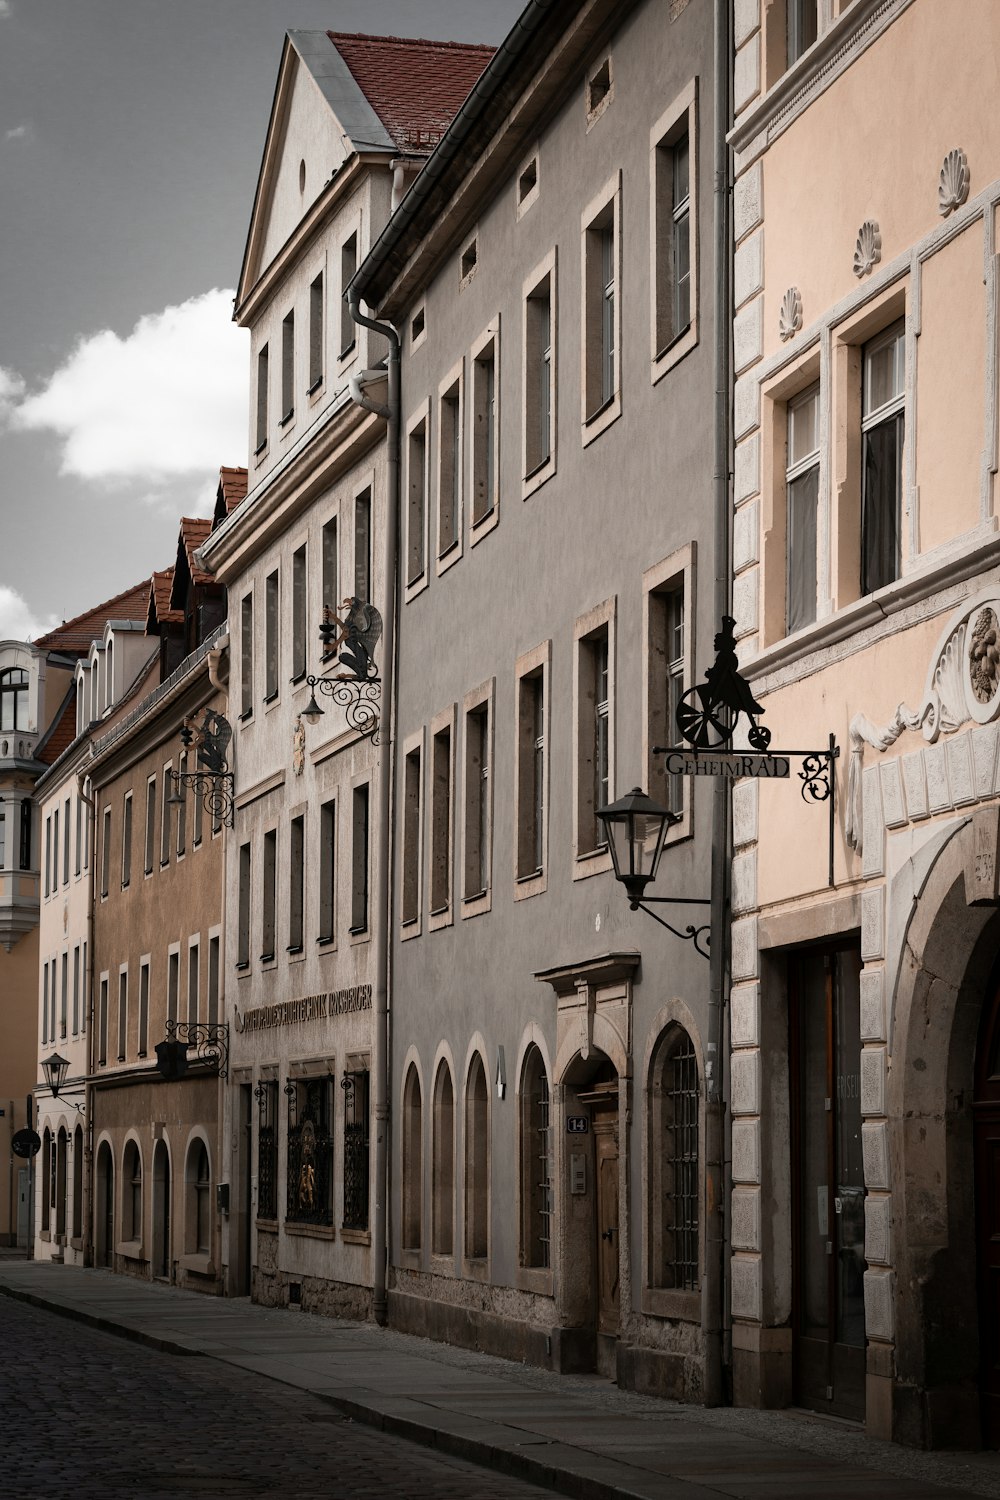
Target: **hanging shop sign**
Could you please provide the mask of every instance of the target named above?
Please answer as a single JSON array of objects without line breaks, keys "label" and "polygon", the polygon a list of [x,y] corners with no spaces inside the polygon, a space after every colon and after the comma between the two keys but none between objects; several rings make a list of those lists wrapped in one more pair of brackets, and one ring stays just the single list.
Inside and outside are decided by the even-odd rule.
[{"label": "hanging shop sign", "polygon": [[[834,886],[835,783],[834,764],[841,752],[832,733],[826,748],[806,750],[771,749],[771,730],[760,722],[764,709],[754,698],[749,684],[740,672],[735,639],[735,618],[725,615],[714,641],[716,660],[705,673],[705,682],[690,688],[681,697],[675,715],[677,729],[686,744],[679,747],[654,746],[654,753],[664,755],[667,774],[732,778],[789,779],[793,760],[802,762],[797,772],[802,800],[828,804],[828,884]],[[756,754],[732,751],[731,743],[742,715],[747,721],[745,731],[748,744]]]}]

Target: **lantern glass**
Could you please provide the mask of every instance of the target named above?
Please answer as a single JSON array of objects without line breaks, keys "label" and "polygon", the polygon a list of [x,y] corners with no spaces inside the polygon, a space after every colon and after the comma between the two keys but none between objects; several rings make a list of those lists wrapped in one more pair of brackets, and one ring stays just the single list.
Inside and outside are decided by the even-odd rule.
[{"label": "lantern glass", "polygon": [[310,699],[305,708],[301,710],[301,717],[311,723],[317,721],[319,717],[323,715],[324,711],[317,701],[314,690],[311,692]]},{"label": "lantern glass", "polygon": [[69,1060],[54,1052],[50,1057],[42,1061],[42,1069],[46,1083],[54,1097],[58,1096],[59,1091],[65,1081],[69,1066]]},{"label": "lantern glass", "polygon": [[655,879],[667,829],[680,819],[636,787],[625,796],[597,813],[605,828],[616,879],[624,885],[633,908],[641,898],[647,885]]}]

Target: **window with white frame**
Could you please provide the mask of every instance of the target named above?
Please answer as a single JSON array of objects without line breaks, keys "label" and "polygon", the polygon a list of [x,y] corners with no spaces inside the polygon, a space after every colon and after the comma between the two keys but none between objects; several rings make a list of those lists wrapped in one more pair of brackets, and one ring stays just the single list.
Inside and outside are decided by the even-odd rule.
[{"label": "window with white frame", "polygon": [[119,975],[117,1054],[118,1061],[124,1061],[126,1057],[127,1043],[128,980],[128,973],[127,968],[121,968]]},{"label": "window with white frame", "polygon": [[819,0],[786,0],[786,67],[791,67],[817,39],[819,27]]},{"label": "window with white frame", "polygon": [[817,602],[817,518],[819,487],[819,430],[820,388],[818,384],[788,402],[787,409],[786,490],[786,634],[815,622]]},{"label": "window with white frame", "polygon": [[9,668],[0,673],[0,731],[19,731],[28,729],[28,705],[29,679],[27,671],[21,668]]},{"label": "window with white frame", "polygon": [[268,402],[269,356],[268,345],[265,343],[258,352],[257,361],[256,412],[255,445],[255,457],[266,449],[268,440]]},{"label": "window with white frame", "polygon": [[523,1064],[519,1094],[520,1134],[521,1264],[526,1267],[544,1269],[551,1268],[554,1207],[554,1173],[549,1084],[543,1058],[538,1047],[533,1044],[528,1048]]},{"label": "window with white frame", "polygon": [[111,809],[109,807],[104,809],[102,837],[101,894],[102,898],[107,898],[109,891],[110,863],[111,849]]},{"label": "window with white frame", "polygon": [[161,843],[160,852],[160,858],[161,868],[170,863],[171,849],[170,808],[169,799],[171,787],[170,775],[173,764],[169,763],[163,768],[162,777]]},{"label": "window with white frame", "polygon": [[490,698],[486,696],[466,708],[465,719],[463,878],[463,895],[465,902],[475,902],[487,894],[491,885],[492,804],[491,793],[492,732]]},{"label": "window with white frame", "polygon": [[310,284],[309,308],[309,381],[308,394],[312,395],[322,384],[324,376],[324,277],[321,271]]},{"label": "window with white frame", "polygon": [[180,955],[179,948],[175,946],[168,951],[167,978],[167,1019],[176,1021],[179,1017],[180,985]]},{"label": "window with white frame", "polygon": [[123,809],[122,852],[121,884],[123,890],[129,887],[131,872],[132,838],[132,820],[133,798],[131,791],[125,794]]},{"label": "window with white frame", "polygon": [[515,871],[519,895],[528,895],[544,888],[547,841],[547,676],[549,648],[547,644],[519,660],[516,670],[515,855]]},{"label": "window with white frame", "polygon": [[295,333],[294,309],[287,313],[282,322],[281,408],[280,425],[284,426],[291,421],[294,414]]},{"label": "window with white frame", "polygon": [[902,319],[885,332],[865,345],[862,354],[862,485],[861,508],[861,595],[867,595],[895,580],[900,576],[900,529],[905,418],[905,355],[904,324]]},{"label": "window with white frame", "polygon": [[459,546],[461,535],[463,447],[462,440],[462,379],[460,372],[447,382],[440,395],[438,425],[438,558],[443,559]]},{"label": "window with white frame", "polygon": [[555,263],[553,257],[548,267],[527,290],[524,303],[524,389],[523,444],[524,475],[526,480],[547,471],[555,457]]},{"label": "window with white frame", "polygon": [[303,814],[291,819],[289,830],[289,918],[287,950],[289,954],[302,953],[304,944],[304,893],[305,819]]},{"label": "window with white frame", "polygon": [[[582,217],[583,358],[582,421],[590,425],[604,413],[609,420],[618,410],[621,328],[619,288],[620,240],[620,176],[586,208]],[[585,440],[597,435],[596,430],[585,435]]]},{"label": "window with white frame", "polygon": [[200,943],[198,939],[189,940],[188,954],[187,1015],[188,1023],[197,1024],[200,1017]]},{"label": "window with white frame", "polygon": [[336,933],[336,799],[330,799],[322,804],[320,812],[319,885],[319,913],[318,942],[322,945],[333,945]]},{"label": "window with white frame", "polygon": [[250,841],[240,845],[238,871],[238,912],[237,935],[237,968],[243,970],[249,967],[250,957],[251,887],[252,883],[251,846]]},{"label": "window with white frame", "polygon": [[277,698],[279,687],[279,574],[276,569],[266,577],[265,585],[265,702],[270,702]]},{"label": "window with white frame", "polygon": [[[144,872],[147,876],[152,873],[154,866],[156,801],[156,780],[154,776],[147,779],[146,790],[144,868]],[[111,816],[106,812],[106,820]]]},{"label": "window with white frame", "polygon": [[277,829],[270,829],[264,833],[263,842],[262,892],[263,896],[262,913],[261,961],[270,962],[275,956],[276,906],[277,886],[276,882],[277,870]]},{"label": "window with white frame", "polygon": [[472,409],[472,526],[474,531],[496,513],[499,497],[499,463],[498,392],[499,318],[473,349],[471,369],[472,389],[471,399]]},{"label": "window with white frame", "polygon": [[147,1055],[148,1047],[150,969],[150,962],[147,956],[140,962],[139,989],[139,1004],[137,1046],[138,1055],[141,1059]]},{"label": "window with white frame", "polygon": [[369,787],[366,783],[352,789],[352,853],[351,934],[357,935],[367,931],[369,919],[369,847],[370,843],[369,820]]},{"label": "window with white frame", "polygon": [[611,698],[610,619],[605,620],[577,637],[576,748],[576,850],[578,858],[606,849],[606,839],[597,812],[611,801],[612,715]]},{"label": "window with white frame", "polygon": [[371,490],[369,486],[354,498],[354,595],[362,602],[370,602],[372,597],[371,516]]},{"label": "window with white frame", "polygon": [[66,1038],[68,1030],[68,1022],[69,958],[68,949],[61,955],[60,1025],[60,1038]]},{"label": "window with white frame", "polygon": [[241,719],[245,720],[252,716],[253,708],[254,615],[253,608],[253,595],[249,593],[241,600],[240,615],[241,637]]},{"label": "window with white frame", "polygon": [[403,786],[403,842],[401,866],[401,919],[404,926],[418,923],[420,915],[420,890],[422,771],[422,744],[418,741],[406,749],[404,757]]},{"label": "window with white frame", "polygon": [[408,482],[407,507],[407,584],[411,586],[423,578],[426,568],[425,545],[427,478],[427,417],[421,417],[409,431],[407,447]]},{"label": "window with white frame", "polygon": [[346,295],[347,289],[357,270],[358,262],[358,235],[355,231],[343,244],[341,250],[341,301],[340,358],[345,358],[354,348],[356,336],[356,325],[352,317]]},{"label": "window with white frame", "polygon": [[453,795],[452,720],[433,728],[431,744],[430,869],[430,914],[432,918],[446,915],[452,906],[452,819]]},{"label": "window with white frame", "polygon": [[328,620],[337,613],[340,602],[339,585],[338,519],[334,515],[323,525],[321,537],[321,602],[324,620]]},{"label": "window with white frame", "polygon": [[[177,803],[175,852],[179,859],[186,854],[187,826],[187,789],[183,781],[172,785],[170,796],[181,800]],[[180,751],[178,758],[178,769],[181,775],[186,774],[188,767],[188,751]]]},{"label": "window with white frame", "polygon": [[107,1063],[108,1040],[109,977],[105,974],[100,977],[98,1025],[98,1064],[103,1065]]},{"label": "window with white frame", "polygon": [[696,335],[697,307],[697,89],[693,82],[652,128],[650,145],[652,245],[651,315],[653,374],[655,380],[693,345]]},{"label": "window with white frame", "polygon": [[307,667],[307,548],[303,543],[292,555],[292,681],[297,682],[306,675]]},{"label": "window with white frame", "polygon": [[220,989],[220,955],[221,941],[219,935],[211,935],[209,939],[208,952],[207,996],[207,1022],[212,1025],[219,1023]]},{"label": "window with white frame", "polygon": [[78,1035],[80,1028],[80,1007],[81,1003],[80,966],[81,953],[80,946],[76,945],[73,952],[73,994],[72,1017],[72,1033],[74,1037]]},{"label": "window with white frame", "polygon": [[63,876],[63,883],[68,885],[70,876],[71,812],[70,798],[67,798],[64,803],[63,824],[63,849],[62,854]]}]

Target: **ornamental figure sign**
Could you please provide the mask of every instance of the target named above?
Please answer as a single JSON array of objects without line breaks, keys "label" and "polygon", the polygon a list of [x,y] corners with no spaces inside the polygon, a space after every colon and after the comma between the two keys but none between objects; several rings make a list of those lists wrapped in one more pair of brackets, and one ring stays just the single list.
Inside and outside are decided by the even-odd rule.
[{"label": "ornamental figure sign", "polygon": [[744,713],[751,724],[747,736],[750,746],[757,751],[767,751],[771,737],[770,730],[756,722],[764,710],[753,697],[750,687],[739,671],[735,643],[735,618],[723,616],[721,630],[715,635],[716,662],[705,672],[706,684],[693,687],[682,695],[676,711],[676,723],[681,736],[699,751],[727,745],[732,739],[740,713]]},{"label": "ornamental figure sign", "polygon": [[381,681],[374,653],[383,631],[382,617],[375,605],[350,595],[343,602],[341,615],[325,605],[319,630],[322,646],[322,661],[325,667],[333,662],[342,669],[330,676],[311,674],[305,679],[312,695],[301,716],[314,723],[324,712],[315,698],[317,690],[345,709],[348,725],[362,735],[370,736],[373,743],[379,743]]},{"label": "ornamental figure sign", "polygon": [[234,776],[228,765],[228,748],[232,738],[232,728],[225,716],[213,709],[205,708],[200,725],[194,718],[185,718],[180,731],[182,745],[196,748],[196,771],[168,771],[172,787],[170,802],[183,803],[189,787],[215,822],[232,828],[234,813]]}]

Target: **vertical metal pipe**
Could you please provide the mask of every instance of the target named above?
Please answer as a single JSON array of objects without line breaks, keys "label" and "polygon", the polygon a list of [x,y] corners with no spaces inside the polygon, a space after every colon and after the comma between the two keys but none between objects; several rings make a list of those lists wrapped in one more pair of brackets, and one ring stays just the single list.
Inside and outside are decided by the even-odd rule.
[{"label": "vertical metal pipe", "polygon": [[375,1193],[372,1233],[373,1317],[381,1326],[387,1321],[387,1202],[389,1187],[389,1010],[388,967],[391,924],[390,903],[393,844],[390,819],[393,770],[393,744],[396,714],[396,619],[399,599],[398,570],[400,343],[396,330],[361,313],[358,292],[348,288],[348,305],[353,320],[388,339],[387,479],[384,558],[387,605],[383,622],[382,718],[378,805],[375,839],[378,861],[374,913],[376,957],[373,1016],[374,1022],[372,1071],[374,1081],[372,1105],[375,1122]]},{"label": "vertical metal pipe", "polygon": [[[705,1279],[702,1310],[705,1345],[705,1399],[707,1405],[719,1405],[727,1399],[728,1337],[728,1295],[727,1170],[728,1154],[726,1019],[729,938],[730,830],[729,781],[721,777],[713,779],[711,899],[712,927],[706,1073]],[[730,610],[730,341],[731,337],[729,167],[728,149],[731,11],[728,0],[714,0],[713,246],[714,250],[714,440],[713,444],[714,552],[714,619],[719,622]]]}]

